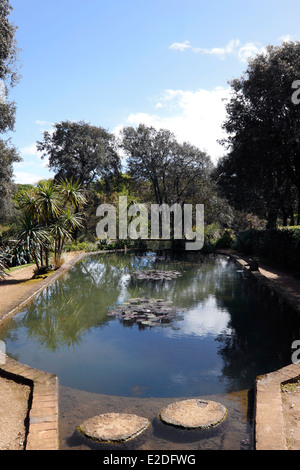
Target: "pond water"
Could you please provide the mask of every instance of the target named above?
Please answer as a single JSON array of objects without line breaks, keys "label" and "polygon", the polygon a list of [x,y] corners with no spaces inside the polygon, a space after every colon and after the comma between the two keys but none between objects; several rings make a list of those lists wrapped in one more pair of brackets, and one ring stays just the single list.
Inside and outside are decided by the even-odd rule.
[{"label": "pond water", "polygon": [[[83,259],[38,295],[35,300],[0,328],[0,339],[5,341],[7,353],[21,362],[57,375],[66,397],[72,396],[71,402],[75,403],[74,390],[89,394],[94,397],[102,396],[102,403],[112,403],[121,396],[131,400],[202,396],[222,396],[231,401],[241,401],[240,392],[253,388],[256,376],[291,363],[291,342],[299,337],[299,322],[297,316],[278,304],[277,300],[259,291],[257,284],[225,256],[206,255],[185,252],[181,255],[147,253],[142,254],[124,253],[109,253],[101,255],[91,255]],[[149,326],[134,322],[124,322],[108,313],[130,298],[162,299],[179,308],[181,315],[166,323]],[[136,270],[178,270],[182,275],[176,279],[155,281],[135,279],[132,275]],[[66,411],[70,406],[70,398],[62,401]]]}]

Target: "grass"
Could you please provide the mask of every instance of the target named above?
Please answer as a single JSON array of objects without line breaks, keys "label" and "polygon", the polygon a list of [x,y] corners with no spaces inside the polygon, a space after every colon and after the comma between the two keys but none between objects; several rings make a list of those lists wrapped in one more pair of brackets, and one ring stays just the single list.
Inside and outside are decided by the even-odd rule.
[{"label": "grass", "polygon": [[33,262],[31,263],[25,264],[18,266],[12,267],[8,269],[5,270],[6,273],[10,273],[16,271],[25,267],[35,266],[34,265],[36,264]]}]

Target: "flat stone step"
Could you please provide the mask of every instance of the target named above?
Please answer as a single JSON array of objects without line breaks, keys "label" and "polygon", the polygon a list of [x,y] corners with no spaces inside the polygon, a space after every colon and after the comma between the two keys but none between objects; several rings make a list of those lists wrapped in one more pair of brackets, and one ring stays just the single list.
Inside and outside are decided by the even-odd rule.
[{"label": "flat stone step", "polygon": [[78,430],[88,437],[101,442],[123,442],[134,438],[143,432],[149,424],[149,420],[145,418],[132,414],[112,413],[106,413],[91,418],[87,420],[78,427]]},{"label": "flat stone step", "polygon": [[160,417],[162,421],[168,424],[189,429],[206,429],[218,425],[226,418],[227,410],[223,405],[217,402],[198,399],[189,399],[170,404],[160,412]]}]

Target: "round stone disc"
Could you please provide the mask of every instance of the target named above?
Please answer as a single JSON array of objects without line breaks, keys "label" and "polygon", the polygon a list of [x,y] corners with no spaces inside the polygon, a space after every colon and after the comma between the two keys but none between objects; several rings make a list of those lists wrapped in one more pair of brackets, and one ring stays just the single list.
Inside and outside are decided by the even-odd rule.
[{"label": "round stone disc", "polygon": [[170,404],[160,412],[160,416],[161,420],[168,424],[190,429],[203,429],[218,425],[220,423],[226,418],[227,410],[223,405],[217,402],[210,401],[199,399],[190,399]]},{"label": "round stone disc", "polygon": [[78,427],[79,430],[88,437],[103,442],[118,442],[130,440],[138,435],[147,427],[149,423],[148,419],[133,414],[111,413],[106,413],[91,418],[87,420]]}]

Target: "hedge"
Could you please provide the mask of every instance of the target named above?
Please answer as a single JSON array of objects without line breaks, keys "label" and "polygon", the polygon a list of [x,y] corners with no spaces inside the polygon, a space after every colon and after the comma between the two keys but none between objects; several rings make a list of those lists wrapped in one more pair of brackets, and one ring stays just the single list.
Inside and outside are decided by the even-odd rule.
[{"label": "hedge", "polygon": [[239,234],[237,238],[236,249],[243,252],[244,254],[263,258],[270,261],[274,264],[295,270],[300,272],[300,229],[299,225],[294,227],[282,227],[272,230],[261,230],[251,229]]}]

